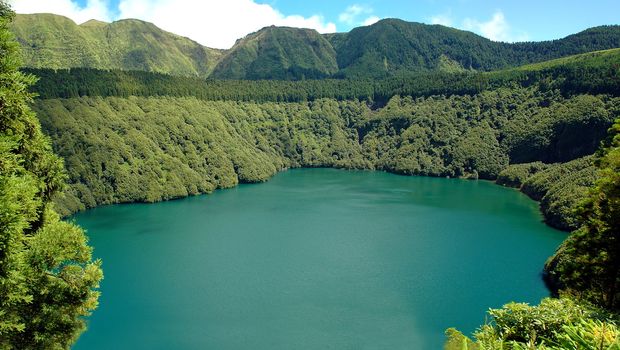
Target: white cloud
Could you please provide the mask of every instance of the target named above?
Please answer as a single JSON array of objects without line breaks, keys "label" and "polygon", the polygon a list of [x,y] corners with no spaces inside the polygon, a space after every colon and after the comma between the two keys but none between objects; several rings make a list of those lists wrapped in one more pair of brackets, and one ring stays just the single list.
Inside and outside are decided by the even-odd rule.
[{"label": "white cloud", "polygon": [[523,33],[516,35],[513,34],[511,28],[502,11],[496,11],[493,15],[491,19],[485,22],[469,18],[466,18],[463,22],[463,29],[470,30],[478,33],[483,36],[495,41],[499,41],[510,42],[527,40],[527,34]]},{"label": "white cloud", "polygon": [[511,42],[528,40],[528,35],[524,33],[515,34],[507,20],[504,14],[501,10],[497,10],[488,21],[482,21],[470,18],[466,18],[460,25],[456,23],[450,11],[430,17],[428,20],[431,24],[436,24],[468,30],[479,34],[485,37],[495,41]]},{"label": "white cloud", "polygon": [[367,15],[373,12],[372,8],[367,7],[362,5],[355,4],[346,8],[344,12],[339,15],[339,21],[349,25],[354,25],[358,23],[358,17],[365,14]]},{"label": "white cloud", "polygon": [[381,19],[377,16],[374,16],[374,15],[365,19],[362,23],[362,25],[367,26],[371,25],[379,21]]},{"label": "white cloud", "polygon": [[266,26],[272,25],[311,28],[323,33],[336,31],[336,25],[332,23],[326,23],[323,17],[318,15],[307,17],[296,15],[286,16],[267,4],[258,4],[252,0],[229,0],[223,1],[209,0],[122,0],[119,5],[120,18],[137,18],[154,23],[163,29],[181,35],[189,37],[207,46],[219,48],[229,48],[234,44],[235,40]]},{"label": "white cloud", "polygon": [[268,4],[259,4],[251,0],[121,0],[117,8],[111,10],[107,5],[107,0],[88,0],[85,7],[77,6],[77,0],[9,0],[16,13],[53,13],[66,16],[79,23],[92,19],[107,21],[129,18],[135,18],[150,22],[165,30],[193,39],[206,46],[218,48],[230,48],[236,40],[263,27],[272,25],[308,28],[314,29],[322,33],[336,32],[336,25],[317,15],[306,17],[298,15],[286,16]]},{"label": "white cloud", "polygon": [[430,18],[430,23],[433,24],[437,24],[445,26],[453,26],[453,22],[451,16],[447,14],[440,14]]},{"label": "white cloud", "polygon": [[85,7],[81,7],[71,0],[9,0],[9,3],[15,12],[24,14],[35,13],[53,13],[65,16],[70,18],[79,24],[87,21],[91,19],[96,19],[104,21],[110,21],[112,17],[108,8],[103,0],[88,0]]}]

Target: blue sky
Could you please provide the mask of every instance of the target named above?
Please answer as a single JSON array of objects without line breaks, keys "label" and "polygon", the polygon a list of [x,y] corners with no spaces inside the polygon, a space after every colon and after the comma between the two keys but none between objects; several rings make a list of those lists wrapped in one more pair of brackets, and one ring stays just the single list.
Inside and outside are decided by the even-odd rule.
[{"label": "blue sky", "polygon": [[579,1],[535,0],[508,1],[454,0],[365,0],[311,0],[305,1],[289,0],[65,0],[9,0],[18,13],[49,12],[66,15],[79,23],[91,18],[110,21],[128,17],[137,18],[152,22],[166,30],[189,37],[208,46],[222,48],[229,48],[236,39],[267,25],[283,25],[315,28],[320,32],[347,31],[354,27],[371,23],[379,19],[395,17],[410,21],[441,24],[472,31],[496,41],[536,41],[560,38],[593,26],[605,24],[620,24],[620,1],[604,0]]}]

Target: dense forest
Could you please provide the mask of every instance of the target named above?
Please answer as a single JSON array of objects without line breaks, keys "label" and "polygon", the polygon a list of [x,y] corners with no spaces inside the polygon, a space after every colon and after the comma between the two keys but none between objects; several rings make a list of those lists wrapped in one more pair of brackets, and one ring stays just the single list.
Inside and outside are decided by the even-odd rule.
[{"label": "dense forest", "polygon": [[[502,88],[473,95],[436,96],[415,98],[395,96],[381,109],[371,110],[365,102],[327,99],[299,103],[204,101],[191,97],[86,97],[67,99],[39,99],[33,105],[46,132],[51,136],[55,150],[65,159],[72,185],[60,205],[63,214],[103,204],[137,201],[155,201],[206,192],[238,183],[264,181],[282,168],[307,166],[376,169],[403,174],[494,179],[511,171],[508,164],[534,162],[557,163],[570,161],[593,153],[620,111],[620,98],[604,95],[577,95],[565,98],[558,90],[544,91],[531,88]],[[542,176],[568,167],[548,165],[548,169],[530,179],[523,179],[523,190],[537,200],[543,199],[544,212],[550,224],[563,229],[575,229],[571,211],[586,186],[594,180],[593,172],[572,167],[568,170],[576,173],[573,187],[564,187],[572,194],[573,200],[558,195],[559,188],[553,188],[556,178]]]},{"label": "dense forest", "polygon": [[63,188],[65,177],[61,159],[52,153],[48,138],[42,133],[39,122],[28,106],[31,96],[26,90],[34,79],[19,72],[19,49],[7,28],[13,14],[4,3],[0,2],[0,95],[0,349],[65,349],[72,345],[85,327],[84,318],[96,307],[99,294],[97,290],[102,274],[99,261],[93,261],[86,237],[82,229],[71,223],[61,221],[50,200]]},{"label": "dense forest", "polygon": [[420,97],[427,97],[435,95],[471,95],[504,87],[525,87],[536,86],[541,90],[560,90],[564,96],[579,94],[608,94],[620,97],[620,72],[617,68],[620,64],[620,48],[572,56],[547,62],[500,71],[484,73],[410,73],[378,80],[345,80],[333,79],[294,81],[270,80],[251,81],[235,80],[219,80],[178,77],[137,71],[109,71],[80,68],[67,70],[39,69],[24,69],[24,71],[40,77],[33,90],[42,98],[68,98],[86,96],[116,96],[120,97],[137,96],[156,96],[195,97],[202,100],[273,102],[302,102],[325,98],[344,100],[363,100],[375,107],[384,106],[394,95]]}]

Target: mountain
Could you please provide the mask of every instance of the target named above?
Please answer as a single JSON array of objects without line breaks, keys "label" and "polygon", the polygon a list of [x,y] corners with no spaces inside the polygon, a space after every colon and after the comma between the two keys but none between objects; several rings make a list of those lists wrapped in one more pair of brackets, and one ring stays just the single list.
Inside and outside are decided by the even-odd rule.
[{"label": "mountain", "polygon": [[319,78],[330,76],[338,71],[336,53],[329,41],[314,30],[272,26],[264,28],[237,41],[230,51],[224,56],[215,68],[212,75],[213,78],[235,79],[286,79]]},{"label": "mountain", "polygon": [[386,19],[369,26],[356,28],[347,34],[340,36],[329,36],[330,40],[335,47],[341,76],[358,77],[371,75],[382,76],[408,71],[446,70],[449,65],[463,69],[487,71],[536,62],[592,51],[620,47],[620,26],[605,26],[593,28],[560,40],[509,44],[490,40],[469,32],[443,26],[408,22],[396,19]]},{"label": "mountain", "polygon": [[27,67],[60,69],[61,68],[86,67],[102,69],[140,70],[186,76],[208,76],[222,54],[222,51],[205,47],[191,40],[162,30],[150,23],[132,19],[108,23],[91,20],[79,26],[66,17],[49,14],[34,14],[32,15],[17,15],[11,25],[11,29],[21,45],[24,62]]},{"label": "mountain", "polygon": [[562,39],[541,42],[509,43],[495,42],[472,33],[438,25],[429,25],[393,19],[382,20],[370,26],[358,27],[347,33],[326,34],[322,35],[313,30],[283,27],[267,27],[238,40],[230,50],[218,50],[205,47],[191,40],[164,31],[152,24],[137,20],[123,20],[111,23],[92,21],[79,25],[64,17],[50,14],[18,15],[11,27],[23,48],[26,66],[36,68],[71,68],[80,67],[104,69],[139,70],[185,76],[209,77],[219,79],[279,79],[294,80],[330,77],[347,78],[377,78],[411,72],[440,71],[453,72],[471,70],[488,71],[544,61],[581,53],[620,47],[620,26],[604,26],[592,28]]}]

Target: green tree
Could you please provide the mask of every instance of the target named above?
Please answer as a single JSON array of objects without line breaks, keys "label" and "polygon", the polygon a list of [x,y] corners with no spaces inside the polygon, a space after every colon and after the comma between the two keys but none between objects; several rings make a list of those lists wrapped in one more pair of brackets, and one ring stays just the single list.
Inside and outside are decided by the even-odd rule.
[{"label": "green tree", "polygon": [[91,251],[83,231],[73,224],[60,221],[50,204],[53,195],[62,189],[65,178],[62,161],[53,154],[47,138],[42,134],[39,122],[28,106],[31,97],[26,91],[34,81],[33,77],[22,74],[18,70],[20,64],[18,47],[7,27],[13,16],[11,9],[0,0],[0,349],[68,349],[85,327],[84,317],[96,307],[99,294],[96,289],[102,277],[100,262],[92,260]]},{"label": "green tree", "polygon": [[571,234],[548,263],[547,268],[552,279],[568,292],[576,293],[592,302],[605,307],[616,312],[620,310],[620,119],[611,129],[611,136],[606,146],[599,151],[599,157],[596,163],[600,170],[600,178],[591,192],[589,197],[579,211],[583,220],[583,226]]}]

